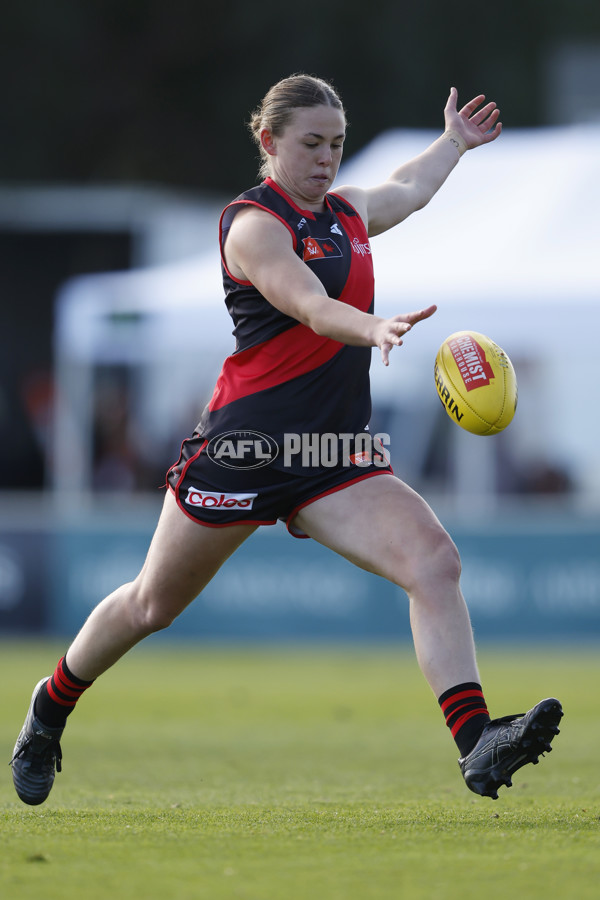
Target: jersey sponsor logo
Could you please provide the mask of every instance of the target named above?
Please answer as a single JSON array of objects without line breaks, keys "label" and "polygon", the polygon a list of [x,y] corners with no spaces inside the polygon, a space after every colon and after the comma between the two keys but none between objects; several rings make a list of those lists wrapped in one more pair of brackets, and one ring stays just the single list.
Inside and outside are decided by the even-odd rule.
[{"label": "jersey sponsor logo", "polygon": [[484,350],[475,339],[468,335],[449,341],[449,346],[467,391],[469,392],[475,388],[488,385],[494,377],[493,368],[487,360]]},{"label": "jersey sponsor logo", "polygon": [[330,229],[331,233],[336,233],[334,234],[342,235],[342,231],[337,223],[334,223],[331,227]]},{"label": "jersey sponsor logo", "polygon": [[307,221],[305,217],[302,217],[299,221],[297,225],[297,230],[301,230],[303,228]]},{"label": "jersey sponsor logo", "polygon": [[363,243],[359,241],[358,237],[355,237],[351,243],[352,250],[357,254],[363,256],[367,255],[371,255],[371,250],[369,242]]},{"label": "jersey sponsor logo", "polygon": [[190,506],[196,508],[200,507],[205,510],[216,509],[230,509],[247,510],[252,509],[254,499],[257,497],[257,493],[224,493],[205,491],[196,488],[192,486],[188,488],[188,492],[185,502]]},{"label": "jersey sponsor logo", "polygon": [[218,465],[232,469],[255,469],[268,465],[277,457],[279,450],[277,443],[269,436],[263,433],[255,431],[231,431],[213,437],[209,442],[206,448],[206,452],[209,458]]},{"label": "jersey sponsor logo", "polygon": [[305,262],[317,259],[321,259],[338,257],[342,257],[342,251],[336,242],[331,239],[324,239],[311,237],[301,239],[304,245],[303,258]]}]

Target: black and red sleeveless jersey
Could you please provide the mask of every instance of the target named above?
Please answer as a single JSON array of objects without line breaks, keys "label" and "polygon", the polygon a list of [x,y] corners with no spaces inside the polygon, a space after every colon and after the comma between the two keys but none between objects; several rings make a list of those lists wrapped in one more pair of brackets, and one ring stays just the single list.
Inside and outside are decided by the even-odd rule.
[{"label": "black and red sleeveless jersey", "polygon": [[220,240],[225,301],[234,323],[235,352],[225,360],[212,397],[197,426],[197,432],[208,440],[227,431],[257,431],[268,435],[281,447],[285,433],[358,434],[365,430],[371,414],[369,371],[372,348],[350,346],[316,334],[308,327],[278,310],[267,301],[250,282],[236,280],[226,268],[223,251],[226,238],[235,214],[245,205],[255,205],[277,217],[289,230],[294,249],[321,281],[328,295],[366,312],[373,312],[374,278],[370,246],[363,221],[354,208],[336,194],[326,194],[326,212],[317,213],[301,209],[268,177],[264,182],[242,194],[224,209],[220,224]]}]

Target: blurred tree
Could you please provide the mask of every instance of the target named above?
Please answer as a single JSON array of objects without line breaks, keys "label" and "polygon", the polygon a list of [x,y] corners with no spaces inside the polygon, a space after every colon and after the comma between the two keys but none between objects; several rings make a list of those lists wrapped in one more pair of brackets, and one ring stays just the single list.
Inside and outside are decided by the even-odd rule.
[{"label": "blurred tree", "polygon": [[463,99],[481,90],[499,102],[506,126],[542,125],[545,108],[542,60],[548,43],[569,37],[600,38],[600,5],[590,0],[505,0],[501,3],[461,0],[452,5],[440,0],[377,0],[367,5],[357,0],[334,0],[318,6],[234,0],[217,4],[180,0],[87,0],[83,4],[65,0],[22,0],[4,10],[0,62],[5,93],[3,113],[4,133],[0,148],[0,181],[55,180],[81,181],[108,180],[156,181],[190,188],[237,192],[253,180],[257,166],[243,123],[272,82],[294,71],[311,71],[333,80],[344,98],[351,124],[346,152],[353,153],[383,129],[396,126],[439,127],[449,86],[456,84]]}]

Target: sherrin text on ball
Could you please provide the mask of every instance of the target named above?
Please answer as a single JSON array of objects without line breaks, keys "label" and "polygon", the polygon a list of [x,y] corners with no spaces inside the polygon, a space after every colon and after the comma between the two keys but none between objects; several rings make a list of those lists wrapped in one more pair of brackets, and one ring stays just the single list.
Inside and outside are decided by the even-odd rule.
[{"label": "sherrin text on ball", "polygon": [[435,382],[438,395],[447,413],[453,421],[468,432],[479,435],[494,435],[505,429],[513,419],[516,410],[518,394],[516,375],[509,357],[496,343],[483,334],[473,331],[459,331],[449,336],[442,344],[437,354],[435,364]]}]

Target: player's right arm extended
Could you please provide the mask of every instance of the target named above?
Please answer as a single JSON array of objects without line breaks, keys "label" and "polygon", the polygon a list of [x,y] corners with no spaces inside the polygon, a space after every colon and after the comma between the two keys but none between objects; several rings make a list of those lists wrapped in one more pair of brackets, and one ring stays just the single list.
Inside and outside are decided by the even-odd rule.
[{"label": "player's right arm extended", "polygon": [[227,266],[234,277],[251,282],[270,303],[282,312],[311,328],[314,332],[345,344],[381,348],[383,361],[387,365],[390,348],[401,345],[403,335],[417,322],[433,313],[435,307],[386,319],[367,313],[327,295],[321,282],[305,263],[294,252],[289,232],[280,222],[268,213],[249,208],[234,219],[225,248]]}]

